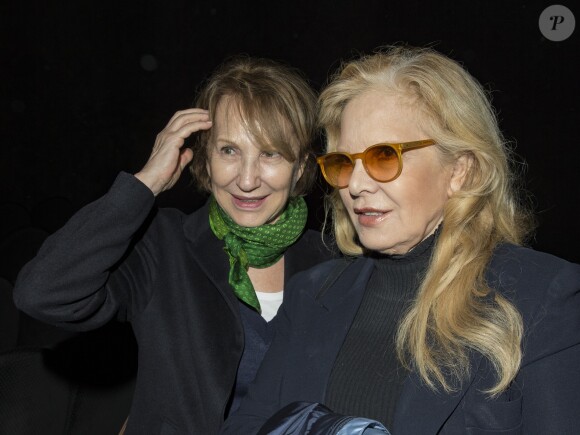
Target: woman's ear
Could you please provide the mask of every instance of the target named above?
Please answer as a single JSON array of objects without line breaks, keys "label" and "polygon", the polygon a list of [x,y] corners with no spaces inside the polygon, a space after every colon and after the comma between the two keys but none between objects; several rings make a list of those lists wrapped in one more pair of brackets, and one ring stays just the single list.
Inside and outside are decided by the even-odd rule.
[{"label": "woman's ear", "polygon": [[473,156],[469,154],[465,154],[456,159],[453,165],[452,173],[450,178],[448,195],[450,196],[461,189],[463,185],[473,163]]},{"label": "woman's ear", "polygon": [[302,176],[306,167],[307,159],[308,158],[304,158],[299,164],[295,166],[294,171],[292,182],[292,187],[291,191],[294,191],[296,185]]},{"label": "woman's ear", "polygon": [[208,157],[206,161],[206,167],[207,179],[210,185],[211,185],[212,174],[210,162],[210,158]]}]

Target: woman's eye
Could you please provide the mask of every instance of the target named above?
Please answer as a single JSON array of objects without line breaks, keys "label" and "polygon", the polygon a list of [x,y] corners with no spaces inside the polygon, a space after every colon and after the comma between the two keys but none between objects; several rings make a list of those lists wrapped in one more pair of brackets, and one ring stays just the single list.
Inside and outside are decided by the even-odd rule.
[{"label": "woman's eye", "polygon": [[222,146],[219,151],[221,152],[219,153],[226,155],[230,155],[232,156],[236,154],[236,150],[234,147],[230,146]]},{"label": "woman's eye", "polygon": [[281,154],[279,152],[275,151],[264,151],[261,153],[263,157],[270,159],[275,158],[280,158],[281,156]]}]

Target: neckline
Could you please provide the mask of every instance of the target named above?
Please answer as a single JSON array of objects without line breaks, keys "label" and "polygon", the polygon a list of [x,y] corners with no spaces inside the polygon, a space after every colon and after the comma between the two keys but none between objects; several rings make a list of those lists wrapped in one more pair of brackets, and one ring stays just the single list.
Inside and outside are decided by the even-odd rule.
[{"label": "neckline", "polygon": [[381,262],[385,261],[400,262],[405,262],[403,263],[412,262],[430,256],[432,252],[436,241],[440,232],[440,225],[433,233],[422,241],[411,250],[404,254],[383,254],[375,251],[367,253],[367,256]]}]

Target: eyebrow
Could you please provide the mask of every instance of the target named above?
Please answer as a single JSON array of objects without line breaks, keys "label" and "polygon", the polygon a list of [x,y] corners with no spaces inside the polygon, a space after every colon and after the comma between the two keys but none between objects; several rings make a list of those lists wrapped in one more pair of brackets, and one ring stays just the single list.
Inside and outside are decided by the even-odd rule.
[{"label": "eyebrow", "polygon": [[227,143],[238,146],[237,145],[239,144],[236,141],[226,137],[218,137],[214,139],[216,143]]}]

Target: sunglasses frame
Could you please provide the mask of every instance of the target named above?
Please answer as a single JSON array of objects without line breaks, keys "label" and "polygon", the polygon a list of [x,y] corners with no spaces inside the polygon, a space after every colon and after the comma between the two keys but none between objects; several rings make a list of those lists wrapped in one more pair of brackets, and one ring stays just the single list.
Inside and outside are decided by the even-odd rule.
[{"label": "sunglasses frame", "polygon": [[[316,161],[321,169],[323,176],[329,185],[335,188],[341,189],[346,187],[349,185],[340,186],[336,185],[329,180],[325,170],[324,161],[328,156],[337,155],[346,156],[351,162],[354,171],[355,161],[358,159],[362,160],[363,166],[367,174],[374,180],[378,182],[384,183],[392,181],[399,177],[402,171],[403,164],[402,161],[402,153],[409,150],[435,145],[435,141],[431,139],[422,140],[400,143],[380,143],[372,145],[365,149],[363,152],[352,154],[344,152],[333,152],[317,157]],[[373,176],[367,167],[366,156],[368,152],[378,147],[383,147],[387,146],[393,149],[396,153],[398,161],[398,169],[396,173],[392,178],[385,180],[381,180]]]}]

